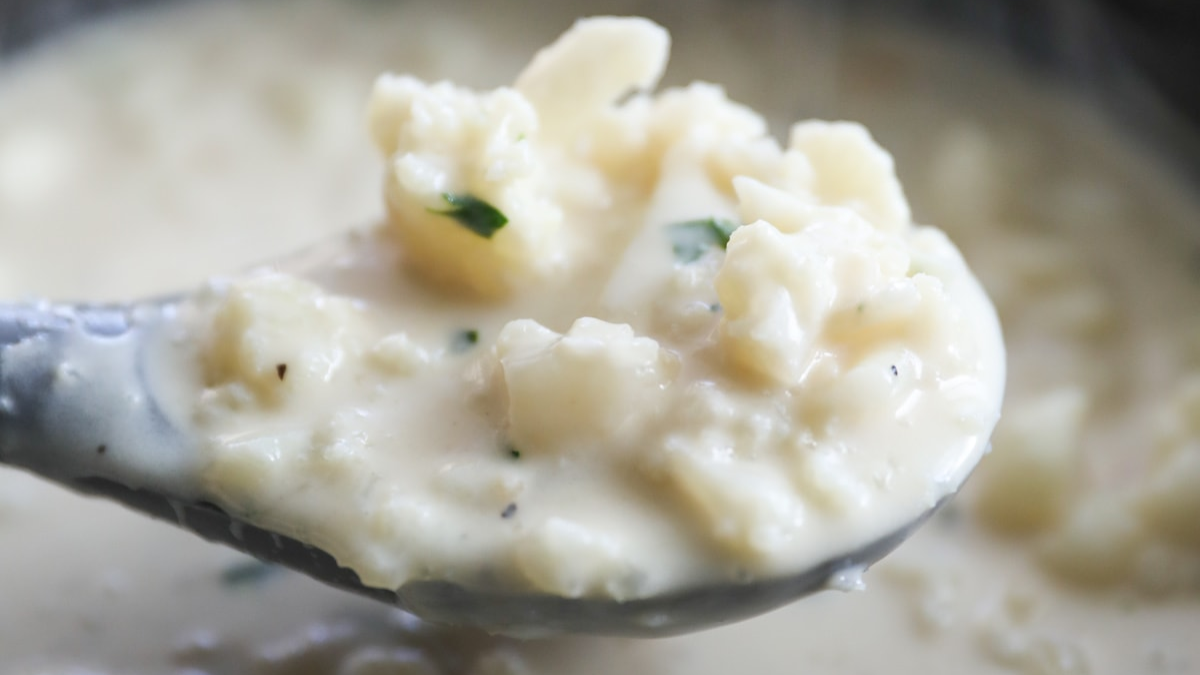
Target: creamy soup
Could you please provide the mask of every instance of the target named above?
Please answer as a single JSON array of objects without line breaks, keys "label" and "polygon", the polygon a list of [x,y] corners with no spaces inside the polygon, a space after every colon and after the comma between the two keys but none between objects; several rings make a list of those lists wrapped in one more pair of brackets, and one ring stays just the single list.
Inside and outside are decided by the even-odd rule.
[{"label": "creamy soup", "polygon": [[[386,217],[379,225],[314,245],[299,266],[285,259],[244,276],[214,281],[159,318],[142,312],[142,358],[118,355],[127,337],[100,348],[67,349],[43,406],[73,405],[110,420],[56,432],[68,440],[13,442],[10,462],[37,467],[52,463],[185,499],[209,501],[253,523],[322,547],[369,586],[394,590],[415,581],[448,581],[470,589],[626,600],[710,585],[780,579],[853,553],[908,527],[957,490],[983,454],[999,414],[1004,382],[1004,351],[994,308],[944,232],[914,225],[890,156],[857,123],[806,121],[793,125],[786,148],[768,135],[764,119],[707,82],[652,92],[668,61],[669,33],[642,17],[583,18],[534,58],[512,86],[482,92],[391,73],[378,78],[367,106],[371,135],[386,159]],[[138,395],[104,395],[134,389],[141,371],[160,412],[185,439],[176,441],[138,421]],[[17,369],[43,346],[30,339],[3,352]]]},{"label": "creamy soup", "polygon": [[[795,119],[814,116],[860,120],[893,152],[917,221],[937,223],[954,238],[996,302],[1010,351],[1010,391],[994,448],[953,507],[866,576],[864,592],[820,595],[759,619],[682,638],[643,642],[588,638],[519,642],[423,625],[402,614],[263,566],[111,505],[79,498],[10,470],[0,475],[1,672],[713,673],[739,669],[770,673],[883,671],[1072,673],[1187,672],[1200,666],[1194,635],[1200,625],[1196,430],[1200,344],[1192,249],[1175,237],[1199,212],[1184,189],[1082,108],[1047,95],[957,45],[855,25],[842,26],[834,43],[827,23],[779,7],[741,10],[705,5],[656,16],[674,35],[671,83],[703,79],[726,83],[732,97],[760,108],[779,131]],[[498,13],[492,4],[264,2],[185,5],[112,21],[57,38],[7,65],[0,81],[0,291],[7,297],[124,298],[189,287],[383,217],[379,162],[361,113],[376,74],[390,70],[485,87],[512,80],[531,53],[581,14],[647,12],[618,2]]]}]

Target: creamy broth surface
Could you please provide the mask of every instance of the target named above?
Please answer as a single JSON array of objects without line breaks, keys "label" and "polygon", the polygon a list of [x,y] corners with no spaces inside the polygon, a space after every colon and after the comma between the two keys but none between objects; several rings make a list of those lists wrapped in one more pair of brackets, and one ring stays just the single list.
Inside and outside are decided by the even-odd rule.
[{"label": "creamy broth surface", "polygon": [[[1197,207],[1163,170],[1123,146],[1115,133],[1079,110],[969,58],[946,61],[939,50],[956,48],[867,28],[841,31],[841,43],[793,10],[752,9],[743,15],[714,5],[657,17],[675,37],[669,81],[716,80],[779,126],[813,116],[861,120],[894,155],[917,220],[947,228],[998,304],[1010,352],[1010,390],[995,449],[953,507],[868,575],[866,592],[822,594],[769,616],[688,637],[646,642],[580,638],[524,643],[421,625],[398,613],[251,562],[108,504],[84,500],[10,470],[0,474],[0,672],[641,673],[794,672],[799,663],[821,673],[882,671],[1067,673],[1190,672],[1200,667],[1194,632],[1200,628],[1200,544],[1194,510],[1200,331],[1194,264],[1171,234],[1195,218]],[[541,10],[537,23],[466,3],[447,9],[430,3],[268,2],[178,7],[115,20],[58,38],[4,66],[0,81],[0,293],[7,297],[46,296],[104,300],[190,287],[382,216],[379,163],[361,112],[376,74],[388,70],[485,87],[512,80],[529,55],[582,13],[646,11],[620,3]],[[812,58],[798,45],[732,49],[762,31],[778,31],[783,18],[802,26]],[[780,88],[755,61],[794,70],[795,82]],[[991,110],[983,91],[1005,93],[1005,115]]]}]

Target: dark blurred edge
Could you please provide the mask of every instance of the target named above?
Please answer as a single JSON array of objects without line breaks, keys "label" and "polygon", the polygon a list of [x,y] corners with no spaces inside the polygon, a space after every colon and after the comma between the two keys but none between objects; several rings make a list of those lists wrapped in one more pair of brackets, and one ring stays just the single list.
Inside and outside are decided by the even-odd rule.
[{"label": "dark blurred edge", "polygon": [[[1117,122],[1158,137],[1159,150],[1165,147],[1200,183],[1200,0],[790,0],[823,9],[838,3],[853,13],[868,12],[910,23],[931,24],[1001,48],[1022,65],[1048,72],[1093,97],[1117,117]],[[0,55],[13,52],[71,22],[124,7],[165,2],[170,0],[0,0]],[[1173,108],[1174,115],[1162,112]]]},{"label": "dark blurred edge", "polygon": [[852,7],[912,24],[935,26],[997,48],[1019,66],[1049,76],[1060,87],[1085,96],[1154,151],[1173,163],[1193,185],[1200,186],[1200,0],[845,0]]},{"label": "dark blurred edge", "polygon": [[1005,50],[1023,64],[1054,71],[1089,88],[1121,89],[1136,80],[1148,83],[1179,112],[1200,125],[1200,0],[847,0],[850,5],[880,13],[941,24],[944,28],[973,34]]},{"label": "dark blurred edge", "polygon": [[0,0],[0,55],[5,55],[30,44],[38,38],[49,34],[65,25],[119,8],[138,5],[153,4],[163,0]]},{"label": "dark blurred edge", "polygon": [[[955,31],[965,31],[1001,45],[1025,63],[1053,69],[1103,85],[1106,77],[1144,75],[1169,102],[1190,119],[1200,121],[1200,0],[844,0],[854,10],[890,14],[908,20],[931,21]],[[166,0],[0,0],[0,54],[12,52],[68,23],[123,7],[158,3]],[[1119,74],[1131,66],[1138,72]]]}]

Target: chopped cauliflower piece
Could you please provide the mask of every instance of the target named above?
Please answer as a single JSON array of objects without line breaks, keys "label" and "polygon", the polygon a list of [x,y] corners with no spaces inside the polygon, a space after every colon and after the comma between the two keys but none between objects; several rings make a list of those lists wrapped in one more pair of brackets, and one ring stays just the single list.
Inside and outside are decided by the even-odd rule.
[{"label": "chopped cauliflower piece", "polygon": [[992,453],[983,461],[987,469],[980,480],[977,507],[982,518],[993,527],[1009,531],[1039,531],[1052,526],[1062,519],[1078,483],[1079,453],[1088,406],[1087,394],[1078,388],[1067,388],[1044,394],[1011,411],[995,435]]},{"label": "chopped cauliflower piece", "polygon": [[670,41],[667,31],[653,22],[638,18],[598,17],[579,21],[556,42],[538,53],[517,79],[515,86],[535,108],[543,122],[544,133],[552,140],[569,141],[571,134],[629,92],[651,90],[657,83],[667,63]]},{"label": "chopped cauliflower piece", "polygon": [[1134,564],[1139,544],[1142,539],[1138,522],[1131,516],[1129,506],[1124,500],[1095,495],[1076,504],[1066,514],[1065,522],[1042,544],[1041,559],[1052,569],[1078,583],[1089,584],[1107,584],[1128,575]]},{"label": "chopped cauliflower piece", "polygon": [[624,440],[636,438],[643,426],[661,412],[675,366],[654,339],[636,336],[630,326],[607,323],[596,319],[581,318],[563,336],[527,319],[512,322],[502,330],[496,344],[508,399],[508,432],[511,443],[524,451],[537,454],[559,452],[571,446],[618,445]]},{"label": "chopped cauliflower piece", "polygon": [[807,121],[796,124],[791,131],[790,147],[804,154],[813,165],[815,179],[814,194],[823,204],[849,207],[883,231],[898,232],[911,224],[911,213],[902,188],[896,176],[892,156],[877,145],[866,128],[858,123]]},{"label": "chopped cauliflower piece", "polygon": [[538,128],[537,114],[522,94],[503,88],[483,96],[447,83],[428,85],[408,76],[383,76],[377,82],[370,101],[369,122],[376,144],[388,158],[387,199],[393,229],[414,268],[448,286],[484,297],[501,296],[532,280],[549,275],[564,264],[563,214],[546,179],[546,162],[531,150]]},{"label": "chopped cauliflower piece", "polygon": [[[872,343],[900,338],[904,331],[934,333],[926,337],[933,343],[947,339],[951,328],[941,316],[950,311],[938,281],[910,276],[910,246],[903,238],[876,230],[853,214],[806,206],[774,189],[746,180],[738,187],[749,203],[742,208],[775,216],[785,229],[763,219],[738,229],[729,240],[725,262],[716,278],[716,291],[725,313],[720,336],[733,361],[752,377],[784,387],[798,385],[838,316],[852,313],[860,321],[842,330],[843,342]],[[862,321],[866,306],[888,308],[895,321],[869,329]]]},{"label": "chopped cauliflower piece", "polygon": [[234,283],[219,298],[209,339],[211,347],[206,356],[206,378],[213,385],[241,383],[265,401],[278,401],[286,392],[327,383],[335,377],[346,363],[362,351],[359,332],[365,320],[361,309],[347,299],[331,296],[315,285],[282,274],[265,274]]}]

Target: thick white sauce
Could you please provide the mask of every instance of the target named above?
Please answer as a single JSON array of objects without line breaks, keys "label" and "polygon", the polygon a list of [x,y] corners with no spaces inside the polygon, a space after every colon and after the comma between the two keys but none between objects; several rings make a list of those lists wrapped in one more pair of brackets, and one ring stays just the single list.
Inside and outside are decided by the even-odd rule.
[{"label": "thick white sauce", "polygon": [[[698,586],[785,577],[853,553],[910,525],[959,487],[984,453],[1003,399],[1004,353],[995,311],[952,243],[936,228],[915,226],[889,156],[859,124],[810,121],[795,124],[784,147],[767,134],[765,120],[709,83],[653,91],[668,59],[669,33],[644,18],[599,17],[581,20],[534,57],[512,86],[482,92],[390,74],[378,78],[367,109],[372,136],[385,156],[387,217],[374,229],[316,246],[314,267],[295,277],[288,264],[210,286],[161,331],[171,344],[149,367],[194,383],[182,425],[200,441],[194,494],[256,524],[322,547],[370,586],[390,589],[429,579],[487,588],[625,600]],[[113,438],[103,459],[117,479],[145,459]],[[95,441],[69,445],[93,460]]]},{"label": "thick white sauce", "polygon": [[[5,609],[0,614],[0,672],[158,672],[191,668],[216,672],[377,672],[378,662],[426,659],[452,673],[792,672],[799,663],[823,672],[879,672],[886,668],[930,672],[1188,672],[1200,667],[1193,531],[1168,509],[1151,507],[1130,539],[1099,534],[1119,551],[1156,551],[1148,561],[1085,577],[1047,550],[1093,551],[1062,536],[1081,496],[1111,486],[1146,495],[1141,448],[1160,443],[1162,461],[1186,462],[1196,441],[1184,380],[1200,368],[1194,310],[1200,305],[1189,257],[1169,232],[1194,220],[1196,208],[1161,171],[1114,141],[1112,132],[1081,112],[963,57],[939,59],[939,47],[868,31],[843,33],[836,116],[863,120],[895,154],[919,220],[946,225],[997,301],[1011,347],[1011,419],[1001,425],[996,458],[1028,428],[1057,433],[1035,475],[1068,475],[1070,496],[1025,517],[993,495],[1006,493],[1000,459],[986,461],[960,504],[879,567],[866,594],[819,596],[755,621],[685,638],[651,642],[581,639],[522,644],[409,626],[383,609],[287,575],[253,581],[220,579],[237,557],[109,505],[78,499],[12,471],[0,475],[0,569]],[[481,85],[512,78],[525,55],[575,17],[569,7],[541,10],[547,24],[423,6],[292,4],[182,8],[51,43],[5,73],[0,112],[0,289],[5,294],[116,298],[188,286],[218,270],[232,271],[378,214],[376,160],[358,123],[365,87],[378,70],[399,69]],[[800,62],[798,54],[732,52],[713,69],[712,36],[690,32],[688,23],[730,19],[714,9],[661,19],[675,33],[677,77],[727,81],[734,96],[790,120],[807,90],[819,100],[829,71],[815,72],[787,92],[738,76],[759,58]],[[737,19],[749,37],[785,22],[752,12]],[[1000,114],[989,106],[998,91],[1015,104]],[[399,24],[424,28],[410,40],[395,39]],[[992,535],[995,523],[1013,524],[1025,534]],[[1105,585],[1086,591],[1067,583],[1083,577]],[[1030,416],[1049,408],[1063,411],[1046,424]],[[1073,414],[1082,420],[1077,431],[1059,429]],[[126,265],[95,264],[101,251]],[[1158,421],[1162,410],[1179,408],[1173,420]],[[154,68],[137,59],[153,52]],[[1133,225],[1161,222],[1161,231]]]}]

